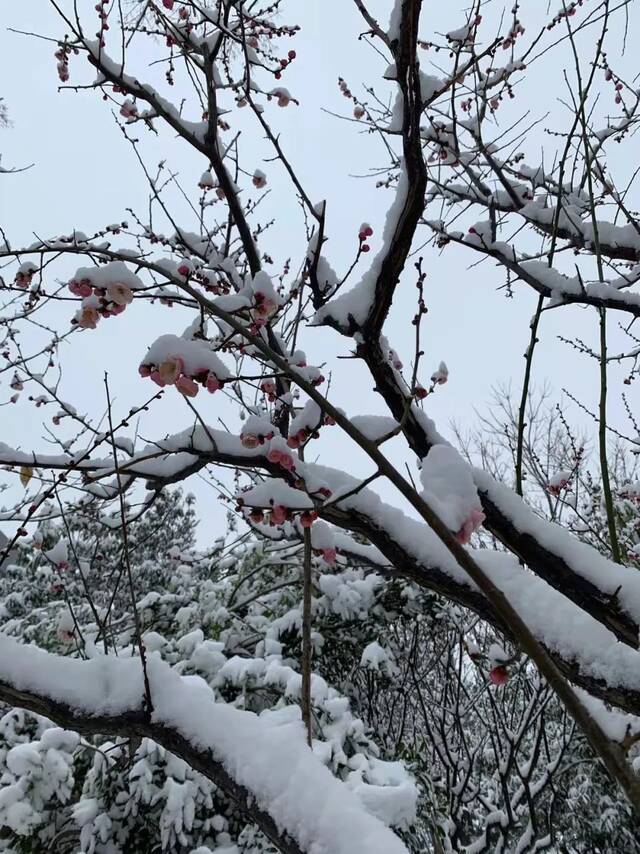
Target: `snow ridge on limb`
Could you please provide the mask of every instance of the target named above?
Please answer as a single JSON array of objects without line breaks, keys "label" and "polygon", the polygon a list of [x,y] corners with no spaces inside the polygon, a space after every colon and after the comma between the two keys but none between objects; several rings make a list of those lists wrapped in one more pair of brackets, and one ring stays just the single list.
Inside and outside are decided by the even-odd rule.
[{"label": "snow ridge on limb", "polygon": [[237,803],[284,854],[407,854],[401,839],[367,811],[352,791],[331,773],[307,746],[300,721],[283,723],[268,715],[259,716],[215,701],[213,693],[202,679],[179,676],[157,657],[149,657],[148,667],[154,710],[151,719],[144,713],[144,689],[140,660],[103,657],[85,661],[61,657],[0,636],[0,697],[6,702],[28,708],[78,732],[127,735],[152,738],[219,785]]},{"label": "snow ridge on limb", "polygon": [[[342,471],[309,463],[297,463],[295,475],[268,461],[265,451],[245,448],[240,439],[214,427],[200,427],[181,432],[142,450],[123,464],[120,471],[133,479],[146,479],[154,488],[182,480],[186,472],[195,472],[214,462],[242,465],[250,464],[282,479],[266,481],[243,495],[248,505],[267,506],[274,495],[278,503],[297,510],[314,507],[319,517],[343,530],[362,534],[380,553],[375,562],[388,574],[407,578],[420,586],[442,594],[470,608],[510,637],[511,630],[429,527],[383,501],[371,488],[358,489],[360,482]],[[595,696],[632,713],[640,707],[640,653],[617,641],[616,636],[563,594],[531,572],[522,568],[514,556],[486,550],[472,550],[472,555],[521,616],[567,678]],[[111,459],[86,463],[88,476],[95,481],[114,473]],[[316,490],[319,483],[330,489],[332,500],[320,502]],[[287,485],[302,477],[311,495]],[[339,550],[351,554],[356,546],[343,540],[335,542]],[[521,503],[522,511],[542,526],[558,527],[537,518]],[[584,550],[593,551],[577,542],[576,561]],[[456,530],[463,516],[452,519],[451,524]],[[614,568],[622,573],[626,568],[613,564]],[[598,554],[605,567],[610,562]],[[44,458],[41,465],[45,467],[51,458]],[[5,451],[4,461],[12,461]],[[64,456],[59,463],[64,468]]]},{"label": "snow ridge on limb", "polygon": [[328,324],[351,335],[356,328],[364,330],[374,339],[378,337],[388,314],[396,287],[410,251],[415,231],[424,208],[424,199],[427,183],[427,174],[423,156],[420,123],[422,112],[422,95],[420,71],[417,55],[418,29],[422,0],[397,0],[391,17],[388,46],[394,57],[401,110],[400,124],[403,150],[395,199],[388,212],[383,234],[383,246],[359,284],[346,294],[337,297],[318,312],[315,322]]},{"label": "snow ridge on limb", "polygon": [[[560,591],[604,625],[623,643],[638,649],[640,628],[640,577],[635,569],[613,563],[587,544],[579,544],[573,535],[539,518],[514,491],[499,483],[488,473],[475,469],[473,473],[485,517],[484,526],[511,551],[522,559],[532,571]],[[433,446],[448,442],[438,433],[433,421],[417,407],[384,353],[380,341],[369,340],[357,344],[357,354],[365,361],[375,382],[375,388],[384,400],[394,418],[402,424],[402,432],[413,452],[421,459],[426,457]],[[553,531],[553,536],[544,535],[544,531]],[[506,501],[510,512],[505,512]]]}]

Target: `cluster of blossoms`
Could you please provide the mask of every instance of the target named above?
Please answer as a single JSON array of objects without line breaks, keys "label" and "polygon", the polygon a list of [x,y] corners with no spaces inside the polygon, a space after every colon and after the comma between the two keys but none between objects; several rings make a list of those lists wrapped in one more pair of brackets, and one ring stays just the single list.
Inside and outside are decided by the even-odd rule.
[{"label": "cluster of blossoms", "polygon": [[373,235],[373,230],[369,224],[365,222],[366,223],[362,223],[359,229],[358,237],[360,245],[360,251],[365,253],[370,251],[370,245],[365,241]]},{"label": "cluster of blossoms", "polygon": [[198,183],[198,187],[204,191],[215,190],[217,198],[222,201],[226,198],[226,194],[223,188],[218,183],[209,169],[208,171],[203,172]]},{"label": "cluster of blossoms", "polygon": [[61,44],[54,55],[57,61],[57,70],[58,76],[61,82],[67,82],[69,79],[69,56],[72,52],[78,54],[78,48],[73,48],[65,42],[66,43]]},{"label": "cluster of blossoms", "polygon": [[267,460],[272,463],[276,464],[287,471],[295,471],[295,459],[288,448],[290,448],[282,436],[272,437],[267,455]]},{"label": "cluster of blossoms", "polygon": [[180,393],[188,397],[194,397],[198,394],[200,384],[211,393],[218,391],[231,376],[227,368],[214,352],[210,343],[204,339],[191,337],[192,330],[188,329],[184,336],[168,334],[160,336],[148,350],[139,367],[139,374],[143,377],[148,377],[160,387],[174,385]]},{"label": "cluster of blossoms", "polygon": [[256,331],[267,323],[276,313],[279,307],[276,300],[260,291],[256,291],[254,295],[255,304],[251,311],[252,319],[252,326]]},{"label": "cluster of blossoms", "polygon": [[287,58],[280,59],[280,69],[276,71],[274,75],[276,79],[280,79],[282,72],[296,57],[296,51],[292,49],[293,50],[289,50]]},{"label": "cluster of blossoms", "polygon": [[68,287],[71,293],[82,298],[81,307],[71,322],[85,329],[95,329],[100,319],[120,315],[133,300],[133,292],[129,285],[120,281],[113,281],[104,286],[95,286],[90,277],[82,277],[69,280]]},{"label": "cluster of blossoms", "polygon": [[564,470],[555,474],[549,481],[547,487],[547,491],[550,495],[559,496],[563,490],[567,488],[572,478],[572,472]]},{"label": "cluster of blossoms", "polygon": [[223,383],[214,372],[207,369],[198,370],[191,374],[185,371],[185,362],[180,356],[171,356],[158,364],[141,364],[138,369],[140,376],[149,378],[162,388],[168,385],[174,385],[179,392],[188,397],[195,397],[199,391],[199,384],[209,392],[214,393],[223,387]]},{"label": "cluster of blossoms", "polygon": [[23,382],[17,372],[14,372],[12,379],[10,383],[10,388],[15,392],[11,396],[9,400],[10,403],[15,403],[19,400],[20,393],[24,388]]},{"label": "cluster of blossoms", "polygon": [[[296,449],[305,444],[308,439],[313,438],[318,438],[318,431],[309,427],[303,427],[294,433],[290,434],[287,440],[287,444],[291,449]],[[331,424],[336,423],[327,415],[328,420],[324,421],[325,424]]]},{"label": "cluster of blossoms", "polygon": [[[230,288],[228,284],[217,277],[213,270],[206,268],[196,267],[192,259],[185,257],[181,259],[176,268],[176,273],[186,279],[190,279],[201,284],[206,291],[219,295],[229,293]],[[170,304],[171,300],[163,300]]]},{"label": "cluster of blossoms", "polygon": [[340,77],[338,81],[340,90],[344,97],[350,100],[353,100],[354,104],[353,114],[356,119],[359,120],[364,117],[366,112],[364,107],[351,92],[346,81]]},{"label": "cluster of blossoms", "polygon": [[520,21],[516,19],[511,29],[502,43],[502,49],[506,50],[514,46],[517,38],[525,33],[525,29],[522,25]]},{"label": "cluster of blossoms", "polygon": [[605,72],[605,81],[614,81],[615,103],[618,104],[622,103],[622,97],[623,83],[619,79],[615,78],[612,70],[607,65]]},{"label": "cluster of blossoms", "polygon": [[34,273],[39,269],[33,262],[29,262],[22,263],[16,274],[14,282],[17,287],[21,289],[27,289],[31,284]]},{"label": "cluster of blossoms", "polygon": [[309,528],[318,517],[315,511],[306,510],[299,513],[281,504],[272,502],[268,510],[266,511],[260,508],[252,508],[249,513],[248,518],[253,524],[268,524],[272,526],[282,525],[286,522],[292,522],[297,516],[302,527]]},{"label": "cluster of blossoms", "polygon": [[106,7],[108,7],[110,0],[100,0],[94,7],[98,14],[100,31],[95,34],[100,43],[103,48],[104,46],[103,36],[105,31],[109,30],[108,15],[108,11]]},{"label": "cluster of blossoms", "polygon": [[583,0],[572,0],[574,1],[563,6],[563,8],[558,11],[552,20],[547,26],[547,30],[550,30],[558,24],[562,22],[562,20],[575,15],[578,7],[583,5]]},{"label": "cluster of blossoms", "polygon": [[[318,514],[314,509],[297,510],[290,508],[274,499],[270,499],[268,507],[251,507],[245,517],[253,524],[267,525],[274,527],[282,525],[288,522],[293,523],[296,519],[302,528],[310,529],[318,519]],[[332,542],[321,535],[315,544],[312,538],[312,552],[317,557],[321,557],[328,564],[334,564],[337,558],[337,550]],[[237,499],[237,509],[240,513],[245,505],[243,499],[240,495]],[[325,523],[320,522],[317,526],[321,526]]]},{"label": "cluster of blossoms", "polygon": [[276,401],[277,395],[277,389],[275,381],[268,379],[262,382],[260,386],[261,389],[267,397],[268,401],[272,403]]},{"label": "cluster of blossoms", "polygon": [[297,103],[297,101],[292,97],[290,91],[283,87],[277,87],[267,94],[268,101],[274,96],[277,100],[278,107],[286,107],[291,102]]},{"label": "cluster of blossoms", "polygon": [[252,280],[253,304],[251,310],[251,320],[250,331],[255,334],[272,319],[277,312],[280,306],[280,300],[269,276],[261,270]]},{"label": "cluster of blossoms", "polygon": [[[296,449],[302,446],[310,439],[319,437],[318,427],[321,425],[317,421],[314,426],[307,424],[300,427],[296,426],[296,419],[292,424],[292,429],[287,440],[287,444],[289,448]],[[321,416],[321,423],[326,426],[331,426],[335,425],[334,419],[330,416],[325,414]]]}]

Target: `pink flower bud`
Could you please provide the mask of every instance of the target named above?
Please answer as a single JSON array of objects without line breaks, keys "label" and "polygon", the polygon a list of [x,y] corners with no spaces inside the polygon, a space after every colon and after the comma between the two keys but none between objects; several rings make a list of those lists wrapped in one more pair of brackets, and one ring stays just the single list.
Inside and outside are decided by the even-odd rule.
[{"label": "pink flower bud", "polygon": [[84,279],[80,281],[72,280],[68,283],[68,290],[76,296],[83,298],[91,295],[93,291],[89,280]]},{"label": "pink flower bud", "polygon": [[499,686],[506,685],[509,679],[508,669],[503,665],[498,665],[489,670],[489,679],[492,684]]},{"label": "pink flower bud", "polygon": [[259,437],[253,434],[244,434],[244,433],[240,435],[241,443],[245,448],[250,449],[254,449],[258,447],[261,443]]},{"label": "pink flower bud", "polygon": [[178,391],[179,391],[184,395],[188,397],[194,397],[198,394],[199,388],[196,382],[190,377],[183,374],[177,380],[175,384]]},{"label": "pink flower bud", "polygon": [[279,462],[280,466],[286,470],[290,470],[294,468],[295,462],[293,456],[285,452],[280,453],[280,458]]},{"label": "pink flower bud", "polygon": [[130,99],[126,99],[122,105],[120,110],[120,114],[125,118],[130,119],[137,117],[138,113],[138,109],[135,103]]},{"label": "pink flower bud", "polygon": [[178,266],[177,271],[180,275],[185,277],[190,275],[193,271],[193,266],[192,262],[188,259],[183,259]]},{"label": "pink flower bud", "polygon": [[208,392],[213,393],[222,388],[222,385],[215,374],[212,372],[210,372],[207,377],[205,385]]}]

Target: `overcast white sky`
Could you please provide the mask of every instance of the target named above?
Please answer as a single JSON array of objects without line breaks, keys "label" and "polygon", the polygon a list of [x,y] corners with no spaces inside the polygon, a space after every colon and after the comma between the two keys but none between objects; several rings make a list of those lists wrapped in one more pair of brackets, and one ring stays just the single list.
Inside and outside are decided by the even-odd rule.
[{"label": "overcast white sky", "polygon": [[[94,92],[59,92],[52,44],[8,31],[0,29],[0,80],[13,125],[0,133],[3,166],[35,165],[23,174],[3,176],[0,188],[0,220],[14,245],[78,228],[86,232],[125,217],[128,206],[144,214],[147,197],[146,181],[110,110]],[[286,4],[302,31],[292,43],[299,56],[283,82],[302,103],[282,111],[270,105],[267,112],[313,200],[328,199],[327,257],[339,271],[353,255],[358,225],[365,219],[374,225],[373,251],[392,193],[374,188],[375,180],[354,177],[387,163],[382,146],[357,123],[340,121],[329,112],[351,116],[350,104],[340,95],[336,78],[343,76],[355,92],[379,80],[386,66],[357,36],[364,29],[352,3],[342,0]],[[490,400],[492,387],[508,382],[520,386],[529,320],[537,299],[525,285],[516,285],[514,300],[505,299],[502,273],[486,263],[470,269],[477,257],[451,247],[442,257],[432,248],[424,249],[428,314],[424,328],[424,381],[442,358],[450,369],[450,382],[428,401],[428,411],[444,433],[451,418],[470,428]],[[149,383],[137,377],[137,365],[147,346],[159,332],[180,332],[190,319],[176,310],[153,309],[145,304],[78,337],[83,339],[67,347],[62,395],[80,409],[91,413],[104,409],[103,372],[107,368],[117,399],[116,414],[125,412],[149,393]],[[559,401],[563,385],[592,409],[597,403],[597,366],[558,342],[557,334],[595,340],[596,312],[567,308],[545,315],[535,367],[536,383],[549,382]],[[563,67],[571,68],[571,55],[564,49],[534,66],[504,124],[528,111],[532,119],[552,113],[522,146],[532,164],[542,144],[550,142],[543,128],[562,126]],[[247,129],[242,135],[247,169],[264,168],[275,191],[265,209],[279,218],[261,245],[280,259],[291,256],[295,268],[304,253],[304,239],[299,216],[278,166],[260,161],[267,151],[258,134]],[[334,402],[353,414],[383,411],[359,365],[334,358],[349,353],[348,341],[329,331],[308,332],[304,342],[311,362],[329,361]],[[35,410],[24,397],[16,407],[0,407],[0,441],[26,449],[47,449],[40,410]],[[193,193],[205,163],[165,133],[156,138],[140,132],[146,160],[153,167],[161,158],[178,173],[183,187]],[[409,364],[414,344],[409,324],[414,308],[414,277],[411,269],[405,276],[387,328],[389,341]],[[11,19],[11,26],[59,38],[66,31],[46,0],[28,0]],[[155,438],[190,425],[193,417],[176,395],[168,395],[152,418],[140,424],[141,435]],[[422,38],[463,24],[466,2],[455,0],[446,4],[425,3]],[[359,472],[361,464],[337,433],[322,441],[323,461]],[[207,537],[222,519],[214,495],[195,478],[189,485],[198,496],[201,515],[207,519]],[[201,413],[212,424],[220,413],[234,425],[233,416],[216,395],[202,400]],[[611,411],[623,421],[619,395],[623,371],[613,375]],[[71,63],[71,83],[91,81],[84,59]],[[548,5],[541,0],[521,3],[526,23]],[[616,166],[627,172],[634,162],[632,141]],[[388,17],[389,0],[370,3],[383,22]],[[7,374],[0,377],[0,402],[9,395]],[[567,411],[582,425],[585,419],[571,405]],[[639,18],[638,4],[631,4],[632,26]],[[502,7],[492,2],[485,13],[497,15]],[[152,53],[135,57],[141,70]],[[69,277],[74,267],[58,268],[58,276]],[[148,79],[159,80],[158,70],[150,70]],[[629,397],[634,404],[638,397],[632,387]],[[52,409],[43,414],[49,426]]]}]

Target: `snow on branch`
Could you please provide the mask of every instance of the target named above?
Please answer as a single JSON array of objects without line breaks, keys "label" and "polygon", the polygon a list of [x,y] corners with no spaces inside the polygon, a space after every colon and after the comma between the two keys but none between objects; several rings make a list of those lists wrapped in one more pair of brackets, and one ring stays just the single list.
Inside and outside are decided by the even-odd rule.
[{"label": "snow on branch", "polygon": [[0,699],[43,715],[64,726],[85,734],[108,734],[152,738],[220,786],[284,854],[407,854],[405,846],[395,834],[370,814],[349,788],[334,777],[307,746],[300,720],[283,722],[276,714],[265,713],[259,716],[216,701],[210,688],[200,677],[181,677],[153,654],[147,661],[153,708],[150,716],[144,706],[144,688],[140,660],[109,657],[100,657],[85,661],[61,657],[0,635]]},{"label": "snow on branch", "polygon": [[[241,439],[218,429],[200,426],[171,436],[141,451],[122,464],[120,471],[133,478],[143,478],[156,486],[175,482],[213,462],[258,467],[273,477],[241,495],[248,508],[272,506],[280,523],[288,516],[313,509],[320,518],[346,531],[364,535],[388,563],[387,572],[409,579],[418,585],[444,594],[469,607],[510,636],[510,627],[504,623],[430,527],[387,503],[361,482],[344,472],[316,464],[297,462],[295,474],[275,463],[270,463],[263,449],[244,447]],[[618,641],[615,634],[558,590],[522,566],[514,555],[474,548],[473,556],[546,648],[562,672],[593,695],[631,712],[640,706],[640,652]],[[494,501],[501,500],[508,518],[521,527],[523,537],[533,533],[545,547],[552,548],[594,582],[602,576],[603,596],[611,597],[615,591],[631,614],[637,615],[640,580],[634,570],[614,564],[552,524],[539,519],[506,487],[491,486],[488,478],[473,471],[481,495],[488,490]],[[84,463],[91,481],[114,474],[112,459]],[[51,457],[8,455],[6,447],[1,462],[50,465]],[[335,552],[335,541],[317,547]],[[351,541],[346,549],[356,554],[357,546]],[[305,484],[306,492],[292,486]],[[57,464],[64,467],[64,457]]]}]

